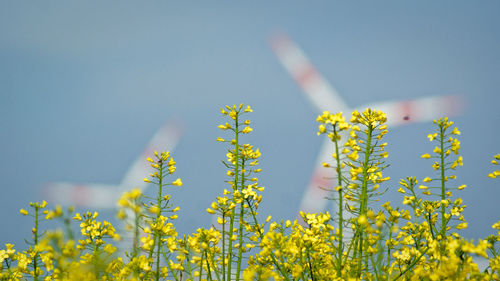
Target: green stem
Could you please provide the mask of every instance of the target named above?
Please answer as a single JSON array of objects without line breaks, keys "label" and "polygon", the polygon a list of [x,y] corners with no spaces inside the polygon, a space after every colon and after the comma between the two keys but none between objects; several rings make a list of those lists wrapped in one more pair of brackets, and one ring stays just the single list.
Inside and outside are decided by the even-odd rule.
[{"label": "green stem", "polygon": [[[133,258],[137,256],[138,251],[139,237],[140,233],[139,232],[139,214],[136,212],[134,212],[135,216],[134,225],[134,233],[132,249],[133,251],[132,256]],[[137,204],[138,203],[136,199],[136,206]]]},{"label": "green stem", "polygon": [[400,272],[401,273],[392,280],[392,281],[396,281],[397,280],[407,272],[414,267],[417,262],[424,256],[429,249],[429,247],[427,247],[424,252],[423,252],[409,265],[407,267],[404,271]]},{"label": "green stem", "polygon": [[[389,271],[391,259],[391,251],[392,243],[390,243],[387,247],[387,263],[385,271],[387,274],[387,281],[389,280]],[[387,241],[391,241],[392,239],[392,228],[394,224],[393,222],[392,222],[389,229],[389,240]]]},{"label": "green stem", "polygon": [[[175,280],[178,281],[179,281],[179,279],[171,267],[169,262],[166,262],[166,266],[168,270],[168,272],[172,272],[174,274],[172,274]],[[162,248],[161,252],[163,256],[166,261],[169,261],[170,259],[167,255],[164,248]],[[182,279],[182,273],[181,275],[181,281]]]},{"label": "green stem", "polygon": [[[236,116],[235,123],[235,168],[234,175],[233,190],[238,190],[239,168],[239,124],[238,119],[239,115]],[[235,208],[232,209],[231,216],[229,234],[228,256],[229,255],[228,263],[227,280],[231,280],[232,255],[232,239],[234,224]],[[233,201],[234,203],[234,196]]]},{"label": "green stem", "polygon": [[208,254],[205,254],[206,257],[205,262],[206,260],[207,272],[207,276],[209,280],[213,280],[212,279],[209,261]]},{"label": "green stem", "polygon": [[34,241],[33,250],[35,253],[33,260],[34,274],[34,280],[37,281],[38,281],[38,270],[37,272],[38,266],[38,255],[37,251],[38,239],[39,216],[39,208],[36,204],[35,207],[35,232],[33,233],[34,237]]},{"label": "green stem", "polygon": [[226,259],[225,250],[225,210],[223,210],[222,213],[222,217],[223,221],[222,226],[222,271],[223,281],[227,280],[226,279],[225,270],[225,257]]},{"label": "green stem", "polygon": [[440,125],[440,150],[441,148],[440,157],[440,161],[441,183],[441,216],[442,222],[441,229],[440,233],[443,238],[446,232],[446,224],[445,214],[446,208],[444,204],[442,203],[445,199],[446,194],[445,196],[446,191],[445,186],[445,178],[444,147],[444,130],[445,130],[443,125]]},{"label": "green stem", "polygon": [[381,280],[380,276],[378,272],[377,267],[379,265],[378,261],[376,264],[373,258],[373,255],[370,255],[370,259],[373,267],[374,272],[376,276],[376,280]]},{"label": "green stem", "polygon": [[[243,247],[243,224],[244,216],[243,218],[244,210],[244,198],[241,198],[240,208],[239,219],[239,234],[238,232],[239,238],[238,257],[237,264],[236,277],[236,281],[239,281],[240,275]],[[244,186],[244,181],[245,177],[242,174],[241,182],[240,186],[242,191]],[[242,161],[241,169],[244,170],[245,165],[244,167],[245,162],[243,158]],[[243,196],[242,192],[241,195],[242,196]]]},{"label": "green stem", "polygon": [[[342,174],[339,151],[338,143],[338,139],[336,137],[334,143],[335,144],[336,164],[336,169],[338,182],[338,217],[339,215],[338,222],[339,235],[338,250],[338,263],[337,267],[339,268],[337,270],[340,276],[341,275],[342,267],[343,243],[343,199],[342,178]],[[336,126],[333,126],[334,137],[337,135]]]},{"label": "green stem", "polygon": [[[368,197],[367,193],[368,185],[368,176],[369,163],[371,152],[371,145],[373,128],[370,124],[366,127],[368,128],[365,152],[365,158],[363,164],[363,176],[361,189],[360,204],[360,217],[365,216],[366,218]],[[364,230],[364,226],[359,226],[360,236],[359,235],[358,268],[358,276],[361,276],[362,262],[364,243],[364,237],[365,235]]]},{"label": "green stem", "polygon": [[[255,213],[255,212],[253,209],[251,202],[247,199],[247,202],[249,206],[251,215],[252,215],[254,222],[254,223],[258,229],[256,230],[258,231],[261,242],[264,236],[263,233],[263,231],[258,223]],[[286,280],[290,280],[286,274],[286,273],[280,266],[273,252],[271,252],[270,255],[271,258],[278,271],[280,272],[282,277]]]},{"label": "green stem", "polygon": [[158,281],[160,278],[160,261],[161,239],[161,235],[158,224],[159,224],[161,213],[162,191],[163,169],[163,160],[159,160],[159,175],[158,190],[157,207],[159,208],[158,213],[157,212],[155,223],[157,230],[155,230],[156,239],[154,240],[157,240],[156,245],[157,250],[156,263],[156,275],[155,279]]},{"label": "green stem", "polygon": [[94,242],[93,256],[94,258],[93,262],[94,266],[94,273],[96,278],[98,279],[99,277],[99,262],[100,264],[99,257],[99,246]]},{"label": "green stem", "polygon": [[310,251],[311,250],[307,249],[307,262],[311,278],[312,281],[316,281],[315,280],[313,269],[311,264],[310,255]]},{"label": "green stem", "polygon": [[[187,251],[185,260],[187,261],[186,264],[188,268],[188,271],[190,276],[190,280],[194,280],[193,275],[193,271],[191,267],[189,252],[190,251]],[[184,237],[184,245],[187,245],[187,240],[185,234]],[[200,275],[201,277],[201,274]]]},{"label": "green stem", "polygon": [[204,252],[202,252],[200,263],[200,270],[199,281],[203,280],[201,279],[203,274],[203,262]]}]

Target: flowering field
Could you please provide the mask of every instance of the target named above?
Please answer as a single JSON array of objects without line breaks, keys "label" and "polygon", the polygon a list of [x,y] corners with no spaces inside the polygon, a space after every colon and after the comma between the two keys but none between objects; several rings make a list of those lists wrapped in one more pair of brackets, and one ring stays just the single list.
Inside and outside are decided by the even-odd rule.
[{"label": "flowering field", "polygon": [[[176,232],[175,221],[178,209],[167,189],[182,186],[182,180],[175,177],[176,163],[169,152],[156,152],[148,158],[152,171],[142,180],[156,186],[157,192],[154,198],[147,197],[137,189],[124,193],[119,202],[118,217],[127,225],[125,233],[118,233],[113,225],[106,221],[100,221],[97,212],[77,213],[57,207],[49,209],[46,202],[30,204],[30,208],[19,211],[33,220],[32,238],[24,251],[10,243],[0,250],[0,280],[251,280],[500,280],[500,221],[491,226],[499,233],[477,241],[467,241],[456,232],[468,226],[462,213],[465,207],[463,200],[452,195],[467,187],[457,183],[456,169],[463,165],[458,137],[460,132],[447,117],[434,121],[436,130],[427,136],[434,147],[431,152],[423,155],[435,172],[422,180],[410,176],[398,182],[404,208],[390,206],[390,202],[381,203],[377,200],[387,189],[384,183],[390,178],[383,174],[388,158],[384,136],[387,132],[385,112],[368,109],[361,113],[354,110],[348,122],[342,114],[325,112],[318,117],[318,134],[329,138],[335,151],[331,156],[331,161],[323,164],[335,179],[335,185],[328,187],[337,209],[330,213],[300,213],[300,220],[272,221],[271,215],[264,221],[259,221],[258,210],[264,188],[260,186],[257,176],[261,170],[258,166],[261,154],[259,149],[243,142],[244,136],[252,132],[249,120],[244,117],[252,111],[251,106],[235,105],[222,108],[221,112],[229,121],[219,126],[227,135],[216,139],[228,145],[226,159],[223,163],[227,169],[227,186],[205,211],[214,216],[215,225],[209,229],[199,228],[194,234],[181,236]],[[489,266],[481,272],[473,260],[474,255],[489,259]],[[44,220],[61,220],[61,229],[55,230],[44,229]],[[80,232],[75,234],[70,226],[76,222],[79,226]],[[500,175],[500,171],[496,170],[487,175],[493,179]],[[499,155],[495,155],[492,164],[498,165]]]}]

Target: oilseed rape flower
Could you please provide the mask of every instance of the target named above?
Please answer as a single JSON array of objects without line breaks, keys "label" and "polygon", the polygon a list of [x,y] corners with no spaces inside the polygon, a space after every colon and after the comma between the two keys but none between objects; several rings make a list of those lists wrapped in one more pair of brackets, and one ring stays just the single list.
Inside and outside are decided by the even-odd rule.
[{"label": "oilseed rape flower", "polygon": [[[500,175],[500,170],[496,170],[488,174],[488,177],[493,178],[499,177]],[[498,160],[500,160],[500,154],[496,154],[494,157],[494,158],[495,159],[490,162],[495,165],[499,165]]]},{"label": "oilseed rape flower", "polygon": [[182,186],[182,182],[180,178],[176,179],[173,183],[172,181],[172,185],[178,186]]},{"label": "oilseed rape flower", "polygon": [[[461,133],[449,119],[443,118],[434,121],[436,130],[427,135],[432,144],[422,158],[431,160],[433,174],[419,179],[412,176],[401,179],[396,187],[389,186],[386,174],[387,143],[382,140],[387,132],[386,117],[384,113],[374,109],[353,112],[347,120],[341,113],[324,112],[318,116],[318,135],[325,135],[330,142],[332,151],[330,160],[323,163],[335,181],[323,187],[334,204],[332,209],[324,212],[300,212],[298,219],[273,220],[272,216],[259,214],[264,189],[256,175],[263,170],[258,167],[262,152],[243,140],[251,132],[249,120],[242,116],[253,111],[250,106],[238,105],[221,107],[220,112],[228,122],[219,126],[230,137],[216,139],[228,146],[222,175],[229,185],[205,210],[215,217],[210,228],[199,227],[190,235],[178,235],[175,225],[180,214],[167,190],[173,186],[183,186],[181,179],[172,177],[178,165],[169,152],[155,152],[145,160],[152,172],[143,179],[157,191],[145,194],[137,188],[124,192],[118,201],[118,216],[125,221],[125,228],[116,228],[109,222],[100,220],[98,212],[67,212],[58,206],[51,210],[46,202],[30,202],[30,208],[18,211],[34,222],[26,250],[16,249],[13,244],[6,244],[0,250],[0,280],[196,280],[391,280],[500,280],[500,220],[493,225],[494,233],[483,239],[469,241],[459,234],[469,226],[463,213],[467,206],[461,198],[453,197],[467,186],[454,183],[457,178],[455,172],[464,162],[459,154],[461,143],[457,138]],[[402,204],[398,207],[387,202],[379,204],[380,195],[386,191],[401,193]],[[44,220],[55,219],[64,223],[64,230],[44,231]],[[474,260],[475,255],[487,259],[489,266],[480,271]],[[490,162],[497,166],[500,158],[498,153]],[[494,170],[489,177],[500,177],[500,172]],[[77,234],[71,225],[79,226]]]}]

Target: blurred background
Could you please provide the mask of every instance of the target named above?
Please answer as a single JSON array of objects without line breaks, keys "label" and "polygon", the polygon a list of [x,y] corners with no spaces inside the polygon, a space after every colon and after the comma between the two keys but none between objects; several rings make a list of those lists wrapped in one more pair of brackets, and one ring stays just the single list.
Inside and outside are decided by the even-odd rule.
[{"label": "blurred background", "polygon": [[[204,211],[227,185],[224,165],[226,145],[215,141],[217,137],[230,137],[216,127],[226,121],[219,112],[221,105],[242,103],[251,105],[255,111],[249,116],[254,132],[243,139],[262,151],[260,183],[266,187],[260,213],[278,219],[294,219],[304,190],[310,178],[322,138],[317,136],[316,117],[319,113],[309,102],[300,88],[280,64],[270,46],[270,38],[284,32],[301,47],[316,67],[352,107],[385,100],[406,100],[432,95],[460,95],[464,102],[464,111],[453,120],[462,132],[461,138],[464,166],[458,169],[456,183],[468,186],[460,195],[468,206],[464,214],[470,227],[462,232],[468,238],[481,238],[493,233],[492,224],[500,219],[499,182],[486,176],[496,168],[490,162],[499,151],[500,55],[500,1],[383,1],[316,1],[312,2],[266,1],[239,2],[227,1],[193,2],[169,1],[1,1],[0,6],[0,248],[5,243],[14,243],[20,248],[24,247],[23,239],[31,237],[32,219],[19,214],[19,208],[28,208],[29,201],[43,201],[43,189],[48,183],[62,181],[80,183],[119,184],[131,164],[142,152],[156,131],[169,120],[175,119],[182,127],[182,138],[172,153],[178,167],[174,179],[180,177],[185,185],[171,189],[173,203],[182,207],[176,225],[180,233],[188,234],[211,224],[211,217]],[[392,129],[387,136],[390,166],[384,173],[391,178],[385,199],[399,205],[403,198],[397,192],[399,179],[408,176],[433,176],[432,161],[419,158],[433,149],[426,136],[434,130],[432,123],[418,123]],[[115,221],[115,210],[100,210],[103,219]]]}]

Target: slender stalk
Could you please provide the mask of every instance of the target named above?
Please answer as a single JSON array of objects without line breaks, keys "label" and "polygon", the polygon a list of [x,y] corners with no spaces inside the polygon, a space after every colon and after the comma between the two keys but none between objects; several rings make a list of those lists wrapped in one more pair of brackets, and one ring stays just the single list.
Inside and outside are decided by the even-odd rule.
[{"label": "slender stalk", "polygon": [[39,209],[38,205],[35,205],[35,230],[33,234],[34,236],[34,241],[33,250],[35,253],[35,255],[33,259],[34,276],[34,280],[37,281],[38,281],[38,255],[37,251],[38,239],[39,216]]},{"label": "slender stalk", "polygon": [[[341,276],[342,266],[343,244],[343,198],[342,177],[342,173],[340,159],[338,143],[338,139],[336,137],[334,143],[335,144],[336,164],[337,179],[338,189],[338,227],[339,231],[338,254],[338,272]],[[334,136],[338,135],[337,134],[336,127],[334,124],[333,128]]]},{"label": "slender stalk", "polygon": [[[238,190],[239,168],[239,129],[238,114],[235,120],[235,166],[234,177],[233,186],[234,184],[233,190]],[[231,280],[232,255],[232,239],[234,224],[235,208],[232,209],[231,216],[229,234],[229,239],[228,252],[229,258],[228,263],[227,280]],[[234,196],[233,199],[234,202]]]},{"label": "slender stalk", "polygon": [[222,213],[222,217],[223,221],[222,226],[222,271],[223,281],[227,280],[226,279],[225,270],[225,261],[226,257],[225,252],[225,216],[225,210],[223,210]]},{"label": "slender stalk", "polygon": [[[99,278],[99,267],[98,267],[100,262],[99,259],[98,250],[99,252],[99,246],[94,241],[93,255],[94,259],[93,261],[94,269],[94,273],[96,278]],[[91,240],[93,240],[92,238]]]},{"label": "slender stalk", "polygon": [[[244,201],[242,197],[240,205],[239,222],[239,231],[238,235],[239,241],[237,265],[236,276],[236,281],[239,281],[240,275],[242,258],[243,244],[243,224],[244,216],[243,218],[244,212]],[[242,191],[243,190],[245,179],[244,174],[243,176],[242,174],[240,187]],[[245,168],[245,161],[246,160],[242,159],[241,169],[244,170]]]},{"label": "slender stalk", "polygon": [[155,224],[157,228],[157,230],[155,230],[156,240],[157,240],[156,245],[157,250],[156,263],[156,275],[155,279],[158,281],[160,278],[160,260],[161,240],[161,236],[160,231],[161,231],[158,226],[158,224],[160,220],[161,213],[162,191],[163,168],[163,161],[161,158],[159,164],[158,191],[157,206],[159,209],[156,218]]},{"label": "slender stalk", "polygon": [[[190,276],[190,280],[194,280],[193,275],[193,271],[191,267],[190,259],[189,254],[189,250],[186,254],[186,258],[185,258],[187,262],[186,261],[187,268],[188,266],[188,271]],[[184,243],[187,243],[185,234],[184,237]],[[201,277],[201,274],[200,275]]]},{"label": "slender stalk", "polygon": [[212,280],[210,265],[208,259],[209,261],[208,254],[205,254],[206,258],[205,260],[207,268],[207,276],[209,280]]},{"label": "slender stalk", "polygon": [[[251,215],[252,215],[254,222],[258,229],[256,230],[258,231],[260,240],[262,240],[264,236],[263,233],[263,232],[259,224],[258,223],[255,213],[252,206],[248,200],[247,198],[247,202],[249,206]],[[271,252],[270,255],[274,265],[275,265],[277,269],[280,273],[283,278],[288,281],[289,280],[288,276],[285,271],[281,268],[273,252]]]},{"label": "slender stalk", "polygon": [[[386,280],[389,281],[389,271],[391,259],[391,249],[392,243],[387,246],[387,263],[385,271],[386,271],[387,275],[387,276]],[[392,228],[394,224],[393,222],[392,222],[389,228],[389,233],[388,238],[389,240],[387,241],[391,241],[392,239]]]},{"label": "slender stalk", "polygon": [[445,173],[444,152],[444,127],[441,123],[440,128],[440,150],[441,148],[440,157],[440,162],[441,182],[441,223],[441,229],[440,233],[443,237],[444,236],[446,232],[446,225],[447,223],[445,217],[445,213],[446,209],[445,204],[442,203],[445,199],[445,192],[446,194],[445,185]]},{"label": "slender stalk", "polygon": [[[172,268],[171,267],[169,262],[166,262],[166,266],[168,270],[168,272],[172,272],[172,273],[174,272]],[[169,259],[166,254],[164,248],[162,248],[162,254],[165,260],[169,260]],[[176,281],[180,281],[176,274],[172,274],[174,278]],[[182,279],[182,273],[181,275],[181,281]]]},{"label": "slender stalk", "polygon": [[[373,128],[370,124],[367,128],[368,129],[367,136],[365,152],[365,158],[363,164],[363,176],[361,188],[360,205],[360,216],[366,216],[367,210],[367,205],[368,197],[367,193],[368,185],[368,176],[369,163],[371,152],[371,145]],[[364,230],[364,226],[359,225],[360,229],[359,243],[358,258],[359,258],[358,263],[358,272],[359,276],[361,275],[362,263],[363,251],[364,245],[364,237],[365,235]]]},{"label": "slender stalk", "polygon": [[424,252],[423,252],[409,265],[408,265],[404,271],[400,272],[401,273],[392,280],[392,281],[396,281],[397,280],[407,272],[414,267],[417,262],[426,254],[429,249],[430,248],[426,248]]},{"label": "slender stalk", "polygon": [[315,277],[311,263],[310,256],[310,251],[309,249],[305,252],[307,252],[307,260],[308,268],[310,273],[311,279],[313,281],[315,281]]},{"label": "slender stalk", "polygon": [[202,252],[200,263],[200,270],[199,281],[203,280],[201,279],[203,274],[203,266],[204,252]]}]

